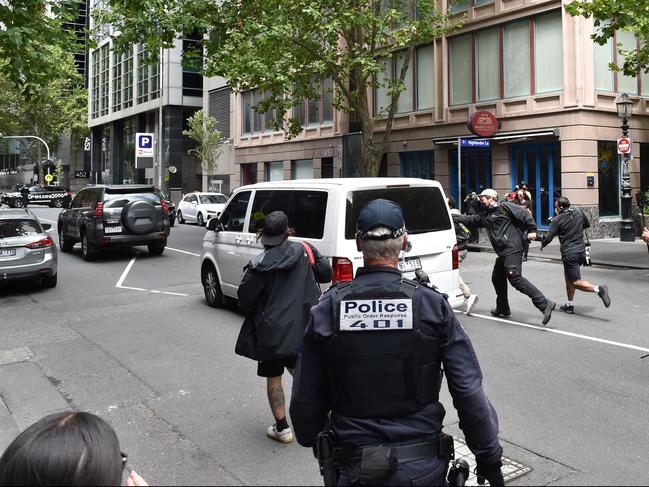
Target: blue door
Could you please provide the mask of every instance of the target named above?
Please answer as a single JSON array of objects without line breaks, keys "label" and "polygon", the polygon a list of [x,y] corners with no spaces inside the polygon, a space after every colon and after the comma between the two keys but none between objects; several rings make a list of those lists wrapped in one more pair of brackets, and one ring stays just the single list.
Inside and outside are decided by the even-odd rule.
[{"label": "blue door", "polygon": [[510,150],[512,190],[519,183],[524,181],[527,185],[532,197],[532,211],[538,228],[546,230],[549,226],[548,218],[554,216],[554,199],[561,196],[561,155],[559,142],[550,142],[546,143],[512,145]]},{"label": "blue door", "polygon": [[401,177],[408,177],[428,179],[434,179],[433,155],[433,151],[413,151],[409,152],[400,152],[401,173]]},{"label": "blue door", "polygon": [[492,186],[492,168],[491,149],[477,148],[463,148],[461,156],[462,167],[460,195],[458,193],[457,149],[449,149],[449,155],[451,174],[451,194],[457,202],[458,208],[461,208],[462,202],[465,196],[471,192],[475,192],[479,194],[483,190]]}]

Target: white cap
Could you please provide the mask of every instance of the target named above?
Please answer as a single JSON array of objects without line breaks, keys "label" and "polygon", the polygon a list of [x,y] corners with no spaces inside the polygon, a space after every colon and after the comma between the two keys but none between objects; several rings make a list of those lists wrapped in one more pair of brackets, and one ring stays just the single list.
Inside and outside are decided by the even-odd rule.
[{"label": "white cap", "polygon": [[489,189],[485,189],[481,192],[479,196],[485,196],[495,198],[493,199],[498,199],[498,194],[495,190],[488,188]]}]

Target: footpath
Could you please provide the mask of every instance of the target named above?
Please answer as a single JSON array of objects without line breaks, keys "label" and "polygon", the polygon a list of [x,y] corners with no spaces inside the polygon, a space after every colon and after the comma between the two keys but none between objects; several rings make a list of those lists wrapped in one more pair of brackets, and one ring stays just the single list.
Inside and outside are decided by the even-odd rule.
[{"label": "footpath", "polygon": [[[593,265],[638,269],[649,269],[649,250],[647,243],[636,237],[635,242],[622,242],[617,238],[591,240],[591,260]],[[560,245],[557,236],[550,245],[541,251],[539,242],[532,242],[529,249],[528,258],[544,258],[554,260],[561,260]],[[489,240],[482,241],[478,243],[470,243],[468,247],[470,251],[483,251],[494,252]]]}]

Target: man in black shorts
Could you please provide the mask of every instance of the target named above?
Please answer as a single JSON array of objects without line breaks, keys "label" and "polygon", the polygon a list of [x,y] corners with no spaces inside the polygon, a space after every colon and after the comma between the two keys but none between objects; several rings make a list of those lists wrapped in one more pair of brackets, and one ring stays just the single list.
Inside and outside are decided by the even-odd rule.
[{"label": "man in black shorts", "polygon": [[574,314],[574,307],[573,300],[576,289],[586,292],[595,292],[602,300],[607,309],[611,303],[607,285],[596,286],[581,278],[580,266],[585,263],[586,256],[584,232],[590,225],[588,220],[582,210],[578,208],[572,208],[570,202],[567,198],[561,197],[555,200],[555,211],[556,215],[552,220],[549,230],[541,241],[541,250],[551,242],[555,235],[559,236],[567,295],[567,303],[558,309],[570,314]]},{"label": "man in black shorts", "polygon": [[258,235],[265,250],[246,265],[243,279],[238,289],[239,306],[247,314],[234,350],[238,354],[258,361],[257,375],[266,378],[267,396],[275,421],[266,431],[266,435],[273,440],[285,443],[293,442],[293,433],[287,422],[282,377],[285,368],[293,374],[305,329],[310,317],[311,307],[317,303],[321,293],[317,282],[324,283],[331,281],[332,271],[329,260],[306,242],[291,241],[287,238],[295,233],[289,228],[287,215],[281,211],[275,211],[266,215]]}]

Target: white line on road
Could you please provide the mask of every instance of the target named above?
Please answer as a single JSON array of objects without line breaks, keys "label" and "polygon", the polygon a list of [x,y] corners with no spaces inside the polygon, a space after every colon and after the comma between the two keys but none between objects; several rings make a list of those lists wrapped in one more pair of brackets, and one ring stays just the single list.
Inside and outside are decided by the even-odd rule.
[{"label": "white line on road", "polygon": [[131,260],[124,271],[123,272],[115,287],[118,288],[122,287],[122,285],[125,279],[132,267],[135,262],[137,255],[131,259]]},{"label": "white line on road", "polygon": [[200,257],[200,254],[198,254],[191,252],[179,249],[172,248],[170,247],[166,247],[167,250],[169,250],[173,251],[190,255]]},{"label": "white line on road", "polygon": [[[471,316],[483,318],[488,320],[497,321],[522,327],[535,329],[546,332],[558,334],[595,342],[649,353],[649,348],[646,348],[634,345],[599,338],[550,328],[542,326],[527,324],[501,318],[473,313]],[[465,314],[465,312],[454,310],[456,313]]]}]

